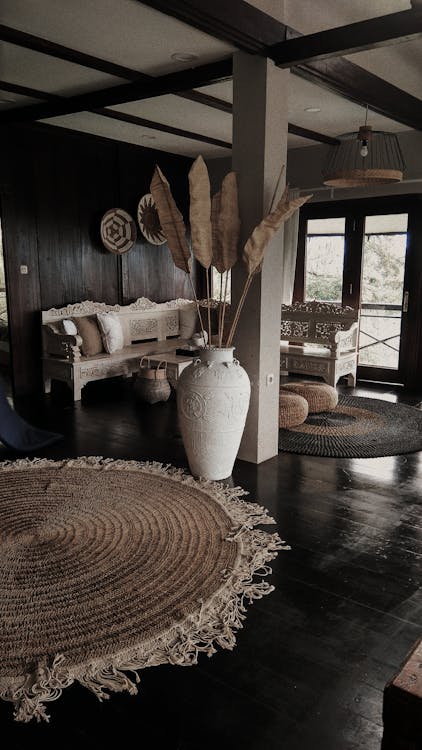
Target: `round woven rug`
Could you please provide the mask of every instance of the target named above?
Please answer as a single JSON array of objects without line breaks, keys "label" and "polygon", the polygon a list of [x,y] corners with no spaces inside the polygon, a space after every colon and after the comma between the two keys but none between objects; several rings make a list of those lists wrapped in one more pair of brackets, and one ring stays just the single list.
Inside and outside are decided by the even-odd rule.
[{"label": "round woven rug", "polygon": [[[262,577],[272,572],[267,563],[285,546],[277,535],[253,529],[254,525],[275,523],[263,508],[240,498],[246,493],[239,488],[225,488],[215,483],[197,481],[181,471],[157,464],[84,458],[66,461],[28,460],[0,463],[0,697],[15,704],[15,719],[25,721],[47,718],[45,703],[57,699],[74,680],[91,689],[100,698],[107,697],[106,690],[137,692],[132,672],[148,666],[166,663],[181,665],[196,664],[198,652],[215,653],[215,644],[231,649],[235,643],[235,631],[242,626],[246,603],[261,597],[274,589]],[[132,671],[130,680],[125,671]]]},{"label": "round woven rug", "polygon": [[422,411],[412,406],[397,404],[377,399],[347,396],[340,396],[338,406],[332,411],[309,415],[304,424],[288,429],[279,429],[279,450],[302,454],[332,457],[367,458],[402,454],[422,450]]}]

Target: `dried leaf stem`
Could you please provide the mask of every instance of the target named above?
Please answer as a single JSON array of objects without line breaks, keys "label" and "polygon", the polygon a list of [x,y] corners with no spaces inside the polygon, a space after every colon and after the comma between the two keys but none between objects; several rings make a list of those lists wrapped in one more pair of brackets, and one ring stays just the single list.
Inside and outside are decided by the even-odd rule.
[{"label": "dried leaf stem", "polygon": [[210,286],[210,273],[209,269],[205,269],[206,279],[207,301],[207,305],[208,327],[208,343],[211,344],[211,309]]},{"label": "dried leaf stem", "polygon": [[226,347],[231,347],[233,339],[238,323],[243,306],[251,284],[255,274],[249,274],[246,280],[236,311],[229,333],[226,344]]},{"label": "dried leaf stem", "polygon": [[218,318],[218,339],[219,345],[221,348],[222,328],[222,324],[223,302],[223,275],[224,274],[220,273],[220,288],[219,295]]},{"label": "dried leaf stem", "polygon": [[228,280],[229,272],[228,269],[225,273],[225,279],[224,300],[222,310],[221,320],[221,324],[219,330],[219,345],[221,348],[224,332],[225,316],[226,312],[227,300],[227,296]]},{"label": "dried leaf stem", "polygon": [[193,294],[194,300],[196,304],[196,307],[199,320],[203,339],[205,346],[205,331],[199,304],[197,297],[196,291],[193,284],[192,278],[190,273],[187,273],[188,276]]}]

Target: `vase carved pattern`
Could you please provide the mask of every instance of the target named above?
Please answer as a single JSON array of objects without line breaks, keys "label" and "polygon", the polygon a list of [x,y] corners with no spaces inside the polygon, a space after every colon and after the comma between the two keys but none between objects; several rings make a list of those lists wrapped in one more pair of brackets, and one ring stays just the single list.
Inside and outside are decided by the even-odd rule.
[{"label": "vase carved pattern", "polygon": [[250,383],[246,372],[233,357],[233,349],[211,349],[202,351],[201,357],[184,370],[179,380],[177,393],[179,422],[185,449],[193,475],[216,480],[230,476],[239,447],[249,406],[250,394]]}]

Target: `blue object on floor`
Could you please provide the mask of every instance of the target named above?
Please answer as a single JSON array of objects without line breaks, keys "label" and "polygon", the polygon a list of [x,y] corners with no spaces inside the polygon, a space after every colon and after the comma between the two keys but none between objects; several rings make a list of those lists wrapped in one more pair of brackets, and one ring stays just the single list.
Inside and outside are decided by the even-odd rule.
[{"label": "blue object on floor", "polygon": [[64,437],[57,433],[47,431],[34,427],[29,424],[17,414],[10,405],[3,388],[0,383],[0,441],[10,448],[20,452],[27,452],[44,448],[62,439]]}]

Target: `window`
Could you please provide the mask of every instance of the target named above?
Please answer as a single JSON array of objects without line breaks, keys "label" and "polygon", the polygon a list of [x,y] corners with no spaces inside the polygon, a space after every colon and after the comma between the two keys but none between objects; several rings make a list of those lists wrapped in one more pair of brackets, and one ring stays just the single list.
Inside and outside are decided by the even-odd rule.
[{"label": "window", "polygon": [[305,301],[315,300],[333,303],[341,304],[342,294],[344,256],[345,236],[345,218],[329,218],[325,219],[308,219],[307,226],[305,268]]},{"label": "window", "polygon": [[406,253],[408,214],[392,214],[384,215],[366,216],[364,233],[361,296],[361,320],[359,342],[359,364],[369,366],[393,369],[398,369],[402,316],[402,303]]},{"label": "window", "polygon": [[[217,301],[224,300],[225,291],[226,293],[226,301],[229,305],[231,301],[231,271],[221,274],[212,266],[211,285],[211,298]],[[227,285],[225,284],[227,279]]]}]

